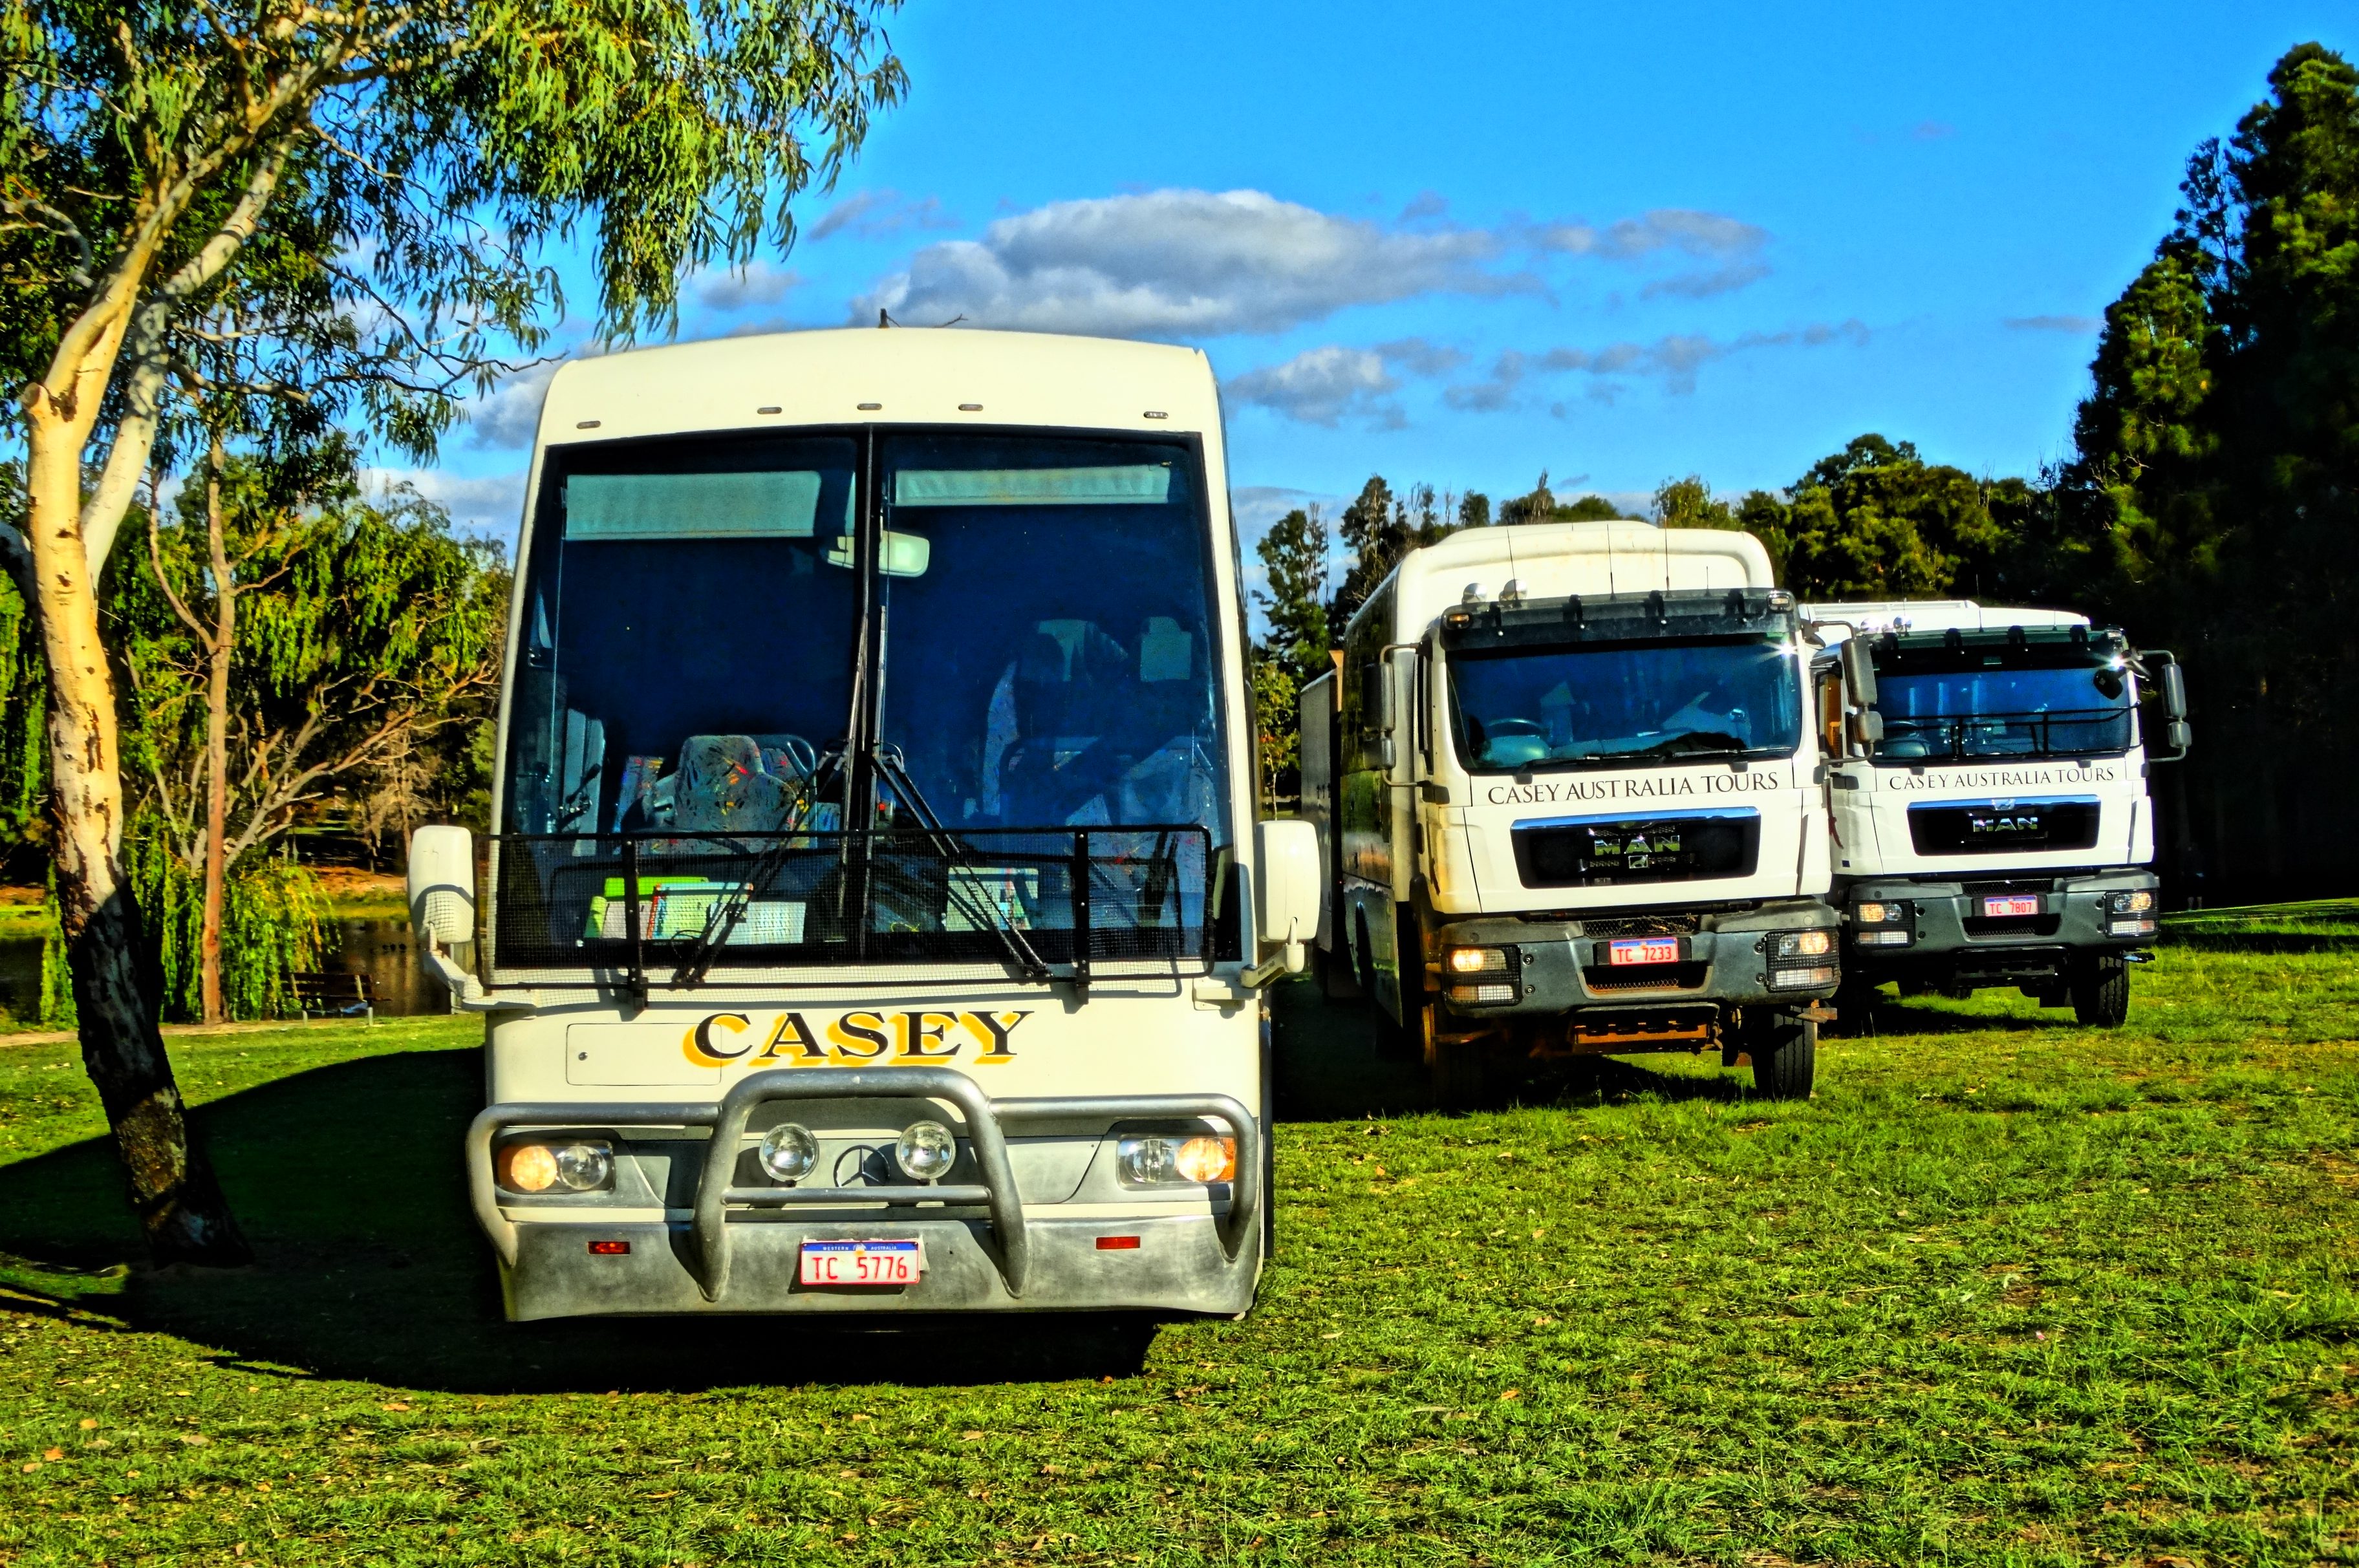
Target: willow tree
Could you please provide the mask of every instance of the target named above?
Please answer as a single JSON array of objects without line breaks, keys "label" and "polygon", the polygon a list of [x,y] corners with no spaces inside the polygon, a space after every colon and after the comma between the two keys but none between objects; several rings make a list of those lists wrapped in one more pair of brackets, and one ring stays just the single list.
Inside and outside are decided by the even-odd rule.
[{"label": "willow tree", "polygon": [[422,454],[452,417],[447,371],[536,343],[564,305],[543,247],[580,235],[597,287],[596,321],[614,339],[670,320],[684,273],[791,244],[790,201],[815,181],[825,185],[905,81],[876,21],[892,0],[429,0],[325,7],[297,0],[184,5],[170,0],[0,0],[0,351],[13,363],[26,463],[24,526],[0,533],[0,553],[38,615],[49,683],[49,839],[85,1062],[114,1128],[152,1253],[160,1261],[236,1262],[246,1249],[187,1121],[157,1026],[158,996],[140,961],[142,920],[121,865],[125,789],[96,582],[150,458],[190,310],[290,212],[321,236],[340,300],[396,363],[433,361],[446,375],[419,384],[381,375],[357,394],[374,431]]}]

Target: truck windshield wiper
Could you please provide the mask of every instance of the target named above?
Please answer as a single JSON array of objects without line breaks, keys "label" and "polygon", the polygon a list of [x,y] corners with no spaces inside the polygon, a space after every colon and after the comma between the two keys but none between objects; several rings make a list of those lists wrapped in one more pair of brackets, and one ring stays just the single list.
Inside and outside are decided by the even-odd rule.
[{"label": "truck windshield wiper", "polygon": [[1668,737],[1633,755],[1657,755],[1680,751],[1701,754],[1742,754],[1749,748],[1742,739],[1727,733],[1690,731]]}]

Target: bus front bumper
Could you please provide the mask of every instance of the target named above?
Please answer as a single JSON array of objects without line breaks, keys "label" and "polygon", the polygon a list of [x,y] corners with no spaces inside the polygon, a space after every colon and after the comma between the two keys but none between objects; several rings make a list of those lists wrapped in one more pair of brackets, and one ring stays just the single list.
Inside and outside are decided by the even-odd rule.
[{"label": "bus front bumper", "polygon": [[[718,1103],[506,1104],[487,1107],[468,1129],[466,1157],[473,1210],[499,1257],[510,1319],[650,1313],[1128,1310],[1235,1316],[1251,1308],[1261,1264],[1265,1203],[1261,1127],[1236,1100],[1221,1094],[988,1099],[967,1076],[944,1068],[912,1068],[752,1073]],[[841,1188],[746,1183],[747,1119],[766,1103],[797,1100],[925,1100],[956,1107],[962,1163],[973,1179],[954,1185],[883,1184]],[[1235,1139],[1234,1181],[1202,1188],[1208,1205],[1091,1203],[1086,1213],[1060,1216],[1023,1201],[1006,1151],[1010,1128],[1138,1122],[1214,1122]],[[495,1180],[495,1145],[520,1129],[707,1129],[688,1219],[635,1212],[603,1217],[592,1202],[538,1212],[505,1195]],[[924,1272],[908,1286],[805,1286],[799,1278],[804,1241],[921,1240]]]}]

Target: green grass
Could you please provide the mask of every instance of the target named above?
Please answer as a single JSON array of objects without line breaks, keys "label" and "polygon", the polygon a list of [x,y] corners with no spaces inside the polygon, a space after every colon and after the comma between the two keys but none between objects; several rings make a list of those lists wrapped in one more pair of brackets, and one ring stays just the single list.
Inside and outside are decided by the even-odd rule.
[{"label": "green grass", "polygon": [[986,1322],[875,1335],[776,1320],[503,1325],[456,1179],[458,1131],[480,1094],[470,1024],[441,1019],[188,1040],[174,1049],[263,1266],[219,1277],[143,1273],[91,1094],[66,1046],[0,1050],[0,1563],[2291,1563],[2359,1557],[2359,1304],[2351,1261],[2359,1234],[2359,975],[2335,953],[2193,947],[2142,970],[2129,1028],[2082,1033],[2012,995],[1891,1006],[1877,1038],[1827,1041],[1815,1103],[1751,1104],[1731,1075],[1685,1058],[1650,1058],[1527,1085],[1528,1106],[1461,1117],[1422,1113],[1414,1073],[1365,1052],[1356,1021],[1292,985],[1280,996],[1279,1254],[1248,1321],[1166,1326],[1139,1363],[1116,1337]]}]

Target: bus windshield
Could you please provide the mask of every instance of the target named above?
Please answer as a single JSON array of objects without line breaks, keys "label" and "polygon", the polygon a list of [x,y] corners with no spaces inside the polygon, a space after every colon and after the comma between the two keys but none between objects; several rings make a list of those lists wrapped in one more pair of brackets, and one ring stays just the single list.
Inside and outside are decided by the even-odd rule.
[{"label": "bus windshield", "polygon": [[1781,638],[1763,637],[1457,652],[1449,660],[1451,719],[1463,765],[1474,771],[1669,760],[1704,756],[1777,757],[1790,755],[1800,743],[1799,670],[1790,645]]},{"label": "bus windshield", "polygon": [[503,962],[528,967],[642,962],[652,949],[690,976],[710,964],[881,959],[1009,961],[1029,975],[1054,962],[1208,960],[1213,852],[1230,843],[1208,516],[1200,455],[1191,444],[1045,432],[995,435],[871,430],[787,437],[707,437],[551,452],[528,557],[507,726],[497,942]]}]

